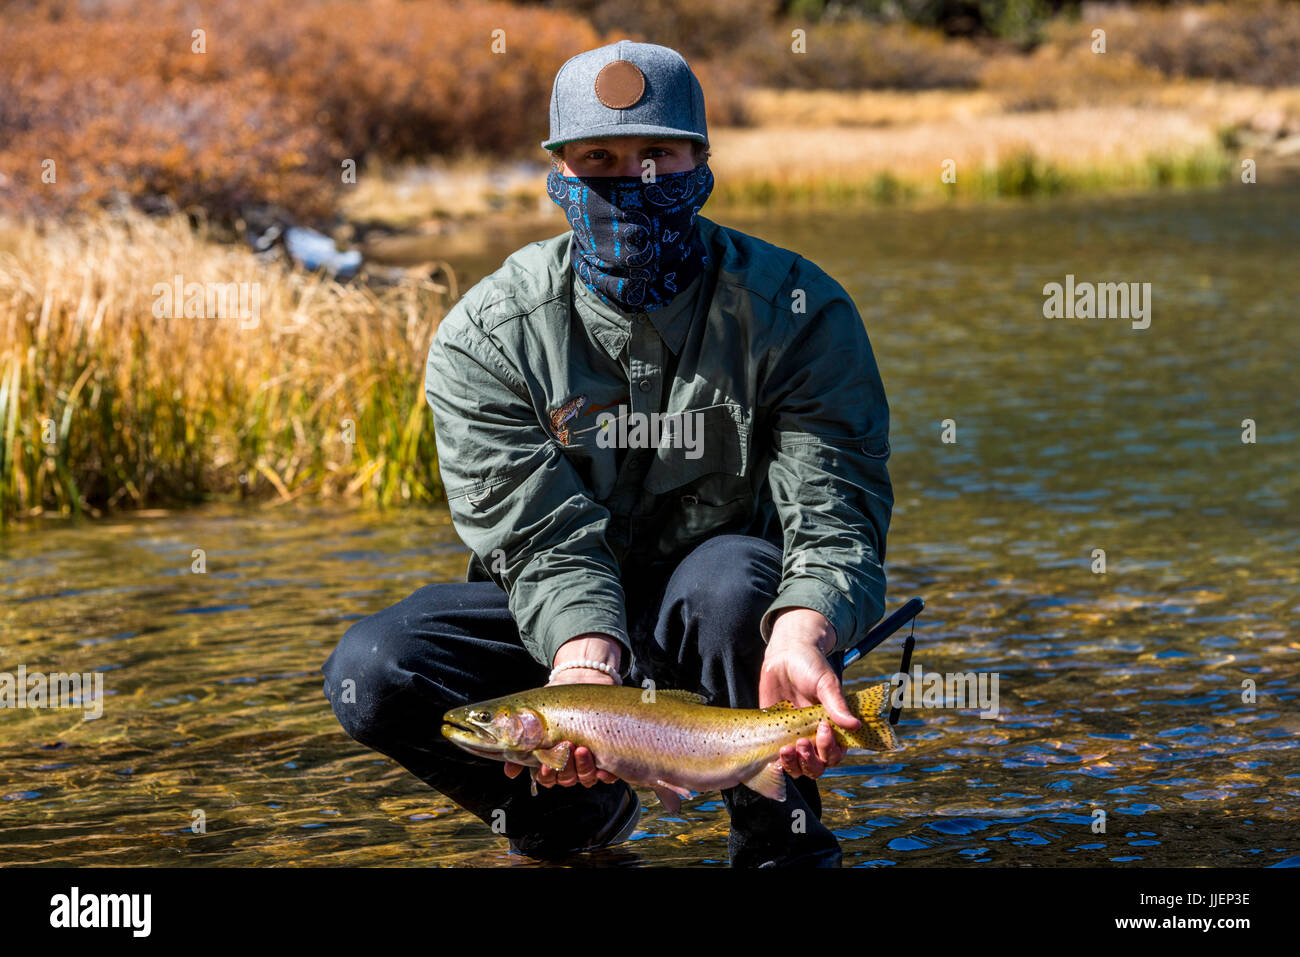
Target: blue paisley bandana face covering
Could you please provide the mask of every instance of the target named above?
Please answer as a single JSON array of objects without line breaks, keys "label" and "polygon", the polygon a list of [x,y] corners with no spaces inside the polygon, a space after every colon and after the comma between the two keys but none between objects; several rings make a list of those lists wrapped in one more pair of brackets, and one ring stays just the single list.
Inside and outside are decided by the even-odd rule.
[{"label": "blue paisley bandana face covering", "polygon": [[709,258],[696,226],[696,216],[713,189],[713,177],[707,163],[688,171],[658,176],[654,182],[645,182],[639,177],[562,177],[554,167],[547,180],[548,195],[564,210],[573,233],[572,252],[575,271],[585,284],[605,302],[625,312],[652,311],[666,305],[705,269]]}]

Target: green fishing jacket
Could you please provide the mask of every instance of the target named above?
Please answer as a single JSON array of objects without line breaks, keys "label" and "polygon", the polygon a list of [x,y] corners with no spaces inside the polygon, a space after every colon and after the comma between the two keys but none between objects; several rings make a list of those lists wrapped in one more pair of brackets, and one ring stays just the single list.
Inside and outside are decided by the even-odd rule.
[{"label": "green fishing jacket", "polygon": [[778,594],[761,621],[762,639],[768,639],[775,612],[795,606],[823,613],[835,629],[837,651],[852,647],[883,614],[886,583],[883,562],[893,499],[887,468],[889,411],[878,369],[859,313],[845,290],[817,266],[790,251],[698,217],[710,264],[689,293],[654,313],[595,312],[571,266],[570,232],[525,246],[463,296],[441,322],[428,355],[425,389],[434,417],[439,464],[454,526],[472,553],[470,580],[494,580],[505,590],[524,644],[548,668],[559,645],[582,633],[605,633],[622,643],[624,674],[631,665],[623,584],[632,576],[661,572],[709,537],[724,534],[756,534],[783,548],[783,573]]}]

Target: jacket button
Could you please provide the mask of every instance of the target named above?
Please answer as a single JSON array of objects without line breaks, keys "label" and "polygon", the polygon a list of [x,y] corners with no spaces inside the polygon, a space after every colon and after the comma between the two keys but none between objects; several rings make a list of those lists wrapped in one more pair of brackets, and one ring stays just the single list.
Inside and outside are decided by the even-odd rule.
[{"label": "jacket button", "polygon": [[651,391],[652,384],[649,379],[642,379],[638,384],[639,391],[646,392]]}]

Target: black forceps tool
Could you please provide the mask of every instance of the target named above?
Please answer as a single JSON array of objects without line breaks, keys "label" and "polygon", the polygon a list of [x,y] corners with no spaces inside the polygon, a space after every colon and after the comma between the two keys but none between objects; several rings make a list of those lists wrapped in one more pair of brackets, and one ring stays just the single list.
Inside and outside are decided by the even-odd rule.
[{"label": "black forceps tool", "polygon": [[[877,647],[907,623],[912,621],[912,630],[904,642],[902,659],[897,673],[905,675],[909,668],[915,644],[914,628],[916,618],[925,606],[924,600],[918,597],[913,597],[902,606],[876,624],[859,643],[843,654],[841,672]],[[891,709],[889,721],[890,725],[897,725],[903,708],[895,707]]]}]

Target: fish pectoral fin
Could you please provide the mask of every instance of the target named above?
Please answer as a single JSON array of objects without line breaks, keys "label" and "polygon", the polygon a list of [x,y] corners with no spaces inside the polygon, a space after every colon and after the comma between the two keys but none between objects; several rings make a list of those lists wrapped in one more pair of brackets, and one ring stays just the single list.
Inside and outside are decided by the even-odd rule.
[{"label": "fish pectoral fin", "polygon": [[671,784],[662,780],[657,780],[655,784],[656,788],[664,788],[684,799],[688,799],[692,797],[692,791],[683,787]]},{"label": "fish pectoral fin", "polygon": [[653,789],[658,799],[665,809],[671,814],[676,814],[679,810],[681,805],[681,801],[680,797],[671,791],[656,785]]},{"label": "fish pectoral fin", "polygon": [[552,748],[535,750],[531,753],[544,765],[556,771],[562,771],[567,764],[571,753],[568,743],[562,743]]},{"label": "fish pectoral fin", "polygon": [[658,779],[653,786],[653,790],[661,803],[669,813],[676,814],[680,808],[682,799],[688,799],[692,796],[690,791],[682,787],[670,784]]},{"label": "fish pectoral fin", "polygon": [[766,797],[782,802],[786,801],[786,782],[784,773],[779,765],[769,762],[756,774],[748,780],[742,782],[745,786]]},{"label": "fish pectoral fin", "polygon": [[787,700],[782,700],[760,710],[766,713],[790,710],[795,710],[797,706]]}]

